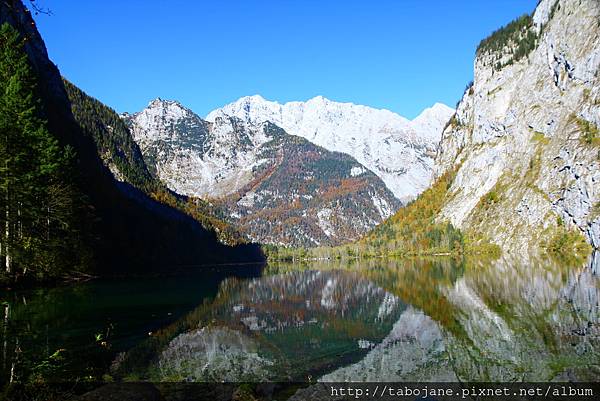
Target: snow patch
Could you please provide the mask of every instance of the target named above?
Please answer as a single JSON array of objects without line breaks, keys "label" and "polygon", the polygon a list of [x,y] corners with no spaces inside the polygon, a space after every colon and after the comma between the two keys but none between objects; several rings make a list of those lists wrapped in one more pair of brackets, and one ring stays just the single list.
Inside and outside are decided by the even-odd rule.
[{"label": "snow patch", "polygon": [[352,167],[350,171],[350,175],[353,177],[355,177],[365,173],[366,171],[367,170],[363,167],[355,166],[357,167]]},{"label": "snow patch", "polygon": [[380,197],[376,194],[371,196],[372,201],[379,214],[380,215],[382,220],[384,220],[391,216],[394,211],[393,210],[389,204],[384,198]]},{"label": "snow patch", "polygon": [[325,208],[317,212],[318,224],[322,231],[329,237],[335,236],[335,230],[333,226],[330,221],[330,219],[333,213],[333,209]]}]

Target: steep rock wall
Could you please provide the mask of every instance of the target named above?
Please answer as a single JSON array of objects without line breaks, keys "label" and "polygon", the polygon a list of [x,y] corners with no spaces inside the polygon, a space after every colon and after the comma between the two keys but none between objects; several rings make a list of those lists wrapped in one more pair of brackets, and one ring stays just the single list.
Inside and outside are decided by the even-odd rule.
[{"label": "steep rock wall", "polygon": [[[450,220],[455,226],[481,234],[509,251],[526,252],[538,249],[562,226],[580,231],[596,249],[600,244],[600,146],[597,128],[600,124],[600,3],[596,0],[542,0],[531,17],[510,40],[482,43],[476,56],[474,84],[466,90],[454,116],[444,131],[436,159],[436,176],[457,168],[456,177],[450,189],[450,196],[441,213],[440,220]],[[519,51],[527,48],[527,43],[533,44],[530,49],[519,55]]]}]

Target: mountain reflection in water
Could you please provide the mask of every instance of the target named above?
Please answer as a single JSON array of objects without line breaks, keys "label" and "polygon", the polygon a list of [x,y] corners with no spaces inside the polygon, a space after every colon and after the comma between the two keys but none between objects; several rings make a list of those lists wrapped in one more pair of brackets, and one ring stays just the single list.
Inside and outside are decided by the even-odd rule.
[{"label": "mountain reflection in water", "polygon": [[497,381],[600,380],[600,303],[599,259],[597,255],[584,266],[573,268],[550,262],[520,264],[510,260],[457,262],[450,260],[376,260],[346,264],[315,262],[304,266],[280,265],[268,267],[262,277],[250,279],[231,278],[224,281],[214,299],[201,305],[180,321],[160,331],[119,358],[113,375],[164,381],[257,381],[266,380],[381,381],[432,380]]}]

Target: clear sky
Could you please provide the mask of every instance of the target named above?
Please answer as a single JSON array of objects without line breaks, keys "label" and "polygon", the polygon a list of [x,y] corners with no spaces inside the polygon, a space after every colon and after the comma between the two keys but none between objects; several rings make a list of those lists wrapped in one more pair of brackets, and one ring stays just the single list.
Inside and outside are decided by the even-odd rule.
[{"label": "clear sky", "polygon": [[141,110],[152,98],[177,99],[203,117],[213,109],[247,95],[259,94],[267,99],[282,102],[308,99],[319,94],[335,101],[345,101],[388,109],[410,118],[435,102],[443,102],[453,107],[473,75],[473,60],[477,43],[491,32],[518,16],[535,8],[536,0],[218,0],[200,0],[37,0],[40,4],[52,10],[53,16],[40,15],[36,18],[51,58],[59,67],[63,75],[87,92],[120,112]]}]

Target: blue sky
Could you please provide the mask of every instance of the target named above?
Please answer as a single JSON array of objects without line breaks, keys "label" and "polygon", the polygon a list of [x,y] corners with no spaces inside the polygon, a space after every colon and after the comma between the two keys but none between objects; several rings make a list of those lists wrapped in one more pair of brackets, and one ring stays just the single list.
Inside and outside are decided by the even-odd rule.
[{"label": "blue sky", "polygon": [[519,15],[534,9],[537,0],[428,0],[220,0],[216,1],[144,0],[37,0],[52,10],[53,16],[39,15],[37,21],[52,60],[58,65],[63,75],[87,92],[120,112],[141,110],[152,98],[176,99],[203,116],[213,109],[247,95],[260,94],[267,99],[280,101],[303,100],[319,95],[338,101],[347,101],[391,110],[412,119],[423,109],[439,101],[453,107],[473,75],[473,59],[476,46],[482,38]]}]

